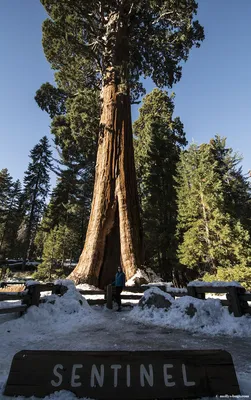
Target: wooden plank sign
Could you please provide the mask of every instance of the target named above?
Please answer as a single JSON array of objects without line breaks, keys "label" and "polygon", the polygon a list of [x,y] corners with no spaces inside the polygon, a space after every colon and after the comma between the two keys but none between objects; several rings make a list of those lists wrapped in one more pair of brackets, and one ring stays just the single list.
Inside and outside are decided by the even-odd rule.
[{"label": "wooden plank sign", "polygon": [[240,393],[231,355],[227,351],[217,350],[206,350],[200,351],[137,351],[133,352],[121,351],[87,352],[65,351],[22,351],[16,354],[13,359],[4,395],[10,396],[32,396],[43,397],[56,391],[67,390],[75,393],[77,397],[88,397],[94,399],[169,399],[192,398],[205,396],[228,395],[236,395]]}]

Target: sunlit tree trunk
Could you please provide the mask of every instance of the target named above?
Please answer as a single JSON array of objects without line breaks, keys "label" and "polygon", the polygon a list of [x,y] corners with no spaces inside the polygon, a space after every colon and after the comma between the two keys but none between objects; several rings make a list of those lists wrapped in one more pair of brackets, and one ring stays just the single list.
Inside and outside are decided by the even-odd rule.
[{"label": "sunlit tree trunk", "polygon": [[139,204],[137,191],[135,170],[129,89],[123,91],[116,81],[116,72],[111,69],[107,74],[103,91],[103,106],[100,125],[101,129],[99,139],[95,176],[95,182],[91,213],[84,248],[78,264],[69,277],[76,282],[85,282],[102,287],[111,282],[114,277],[118,264],[121,263],[128,280],[143,263],[142,234],[139,213]]}]

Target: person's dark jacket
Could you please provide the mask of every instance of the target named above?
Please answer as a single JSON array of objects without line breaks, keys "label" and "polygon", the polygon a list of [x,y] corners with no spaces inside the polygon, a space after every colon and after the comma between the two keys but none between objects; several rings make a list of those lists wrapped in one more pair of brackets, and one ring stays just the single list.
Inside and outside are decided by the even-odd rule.
[{"label": "person's dark jacket", "polygon": [[119,287],[124,287],[125,285],[125,274],[121,271],[122,272],[117,272],[115,277],[115,281],[111,284],[114,286]]}]

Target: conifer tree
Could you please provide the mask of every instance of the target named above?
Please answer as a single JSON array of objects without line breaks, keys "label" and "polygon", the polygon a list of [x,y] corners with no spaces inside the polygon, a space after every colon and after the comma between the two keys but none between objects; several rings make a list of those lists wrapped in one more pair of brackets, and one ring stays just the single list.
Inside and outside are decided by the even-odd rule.
[{"label": "conifer tree", "polygon": [[3,247],[3,243],[5,234],[5,229],[10,203],[12,183],[12,178],[9,173],[7,169],[7,168],[0,170],[0,246],[0,257],[5,259],[6,255],[5,254],[6,252]]},{"label": "conifer tree", "polygon": [[8,257],[20,258],[22,254],[21,255],[20,249],[18,245],[17,238],[17,234],[18,230],[22,217],[22,202],[21,204],[22,194],[21,183],[18,179],[17,181],[13,183],[11,190],[10,197],[10,201],[5,221],[0,246],[1,250],[5,242],[8,247]]},{"label": "conifer tree", "polygon": [[206,272],[216,273],[218,267],[248,266],[251,260],[250,237],[248,231],[243,226],[239,220],[233,218],[228,212],[225,199],[224,182],[219,172],[219,163],[210,144],[204,144],[200,146],[192,144],[187,151],[183,152],[178,168],[178,175],[177,179],[178,187],[178,236],[180,243],[178,251],[178,256],[180,263],[188,268],[187,275],[188,281],[190,276],[189,271],[193,271],[192,276],[197,276]]},{"label": "conifer tree", "polygon": [[65,277],[65,271],[64,264],[67,259],[73,260],[74,254],[79,254],[79,241],[78,232],[74,229],[70,228],[65,224],[60,224],[51,229],[50,231],[46,236],[44,243],[43,250],[43,261],[38,267],[38,271],[34,274],[34,278],[43,280],[48,281],[56,277]]},{"label": "conifer tree", "polygon": [[31,161],[25,174],[24,180],[23,203],[24,216],[19,231],[19,240],[23,242],[23,252],[24,264],[28,258],[32,258],[34,251],[34,241],[37,229],[45,209],[46,205],[45,201],[49,193],[50,181],[49,172],[52,167],[52,154],[47,137],[45,135],[31,151],[30,154]]},{"label": "conifer tree", "polygon": [[243,176],[242,168],[240,165],[242,158],[238,153],[234,153],[233,150],[226,145],[226,138],[216,135],[210,142],[211,147],[214,157],[217,162],[217,171],[220,175],[222,181],[224,193],[224,206],[226,211],[230,214],[232,218],[239,220],[244,227],[251,233],[251,186],[248,180],[248,178]]},{"label": "conifer tree", "polygon": [[173,118],[174,106],[174,95],[168,96],[168,93],[155,88],[154,90],[143,99],[143,104],[140,110],[140,114],[139,118],[133,125],[134,133],[136,137],[135,144],[135,153],[136,167],[142,211],[143,226],[145,237],[146,259],[146,263],[168,280],[172,279],[172,269],[176,261],[176,250],[177,246],[175,237],[177,213],[176,194],[174,176],[176,173],[176,168],[180,153],[180,149],[186,144],[185,134],[183,130],[183,125],[178,117]]},{"label": "conifer tree", "polygon": [[[43,23],[43,45],[45,54],[53,69],[57,70],[56,77],[59,89],[67,85],[73,96],[75,89],[89,88],[94,89],[98,87],[101,91],[101,114],[99,130],[95,183],[91,214],[84,249],[78,265],[70,277],[77,282],[82,280],[102,287],[111,280],[120,260],[128,278],[133,275],[143,262],[142,239],[134,160],[130,104],[142,91],[142,85],[139,80],[141,75],[151,77],[158,86],[170,86],[181,78],[180,62],[188,58],[189,51],[193,45],[199,46],[200,41],[204,39],[203,28],[193,18],[197,10],[197,4],[194,0],[170,1],[164,0],[160,2],[144,0],[98,1],[64,0],[59,2],[55,0],[41,0],[50,17]],[[120,250],[114,244],[114,237]]]},{"label": "conifer tree", "polygon": [[78,165],[72,165],[68,164],[68,169],[62,169],[58,177],[57,184],[52,193],[50,201],[36,236],[36,244],[43,259],[43,263],[39,267],[36,277],[47,280],[50,274],[61,276],[64,272],[64,260],[69,259],[76,261],[80,255],[86,232],[90,210],[91,199],[93,186],[93,171],[90,172],[87,168],[83,170],[78,171]]}]

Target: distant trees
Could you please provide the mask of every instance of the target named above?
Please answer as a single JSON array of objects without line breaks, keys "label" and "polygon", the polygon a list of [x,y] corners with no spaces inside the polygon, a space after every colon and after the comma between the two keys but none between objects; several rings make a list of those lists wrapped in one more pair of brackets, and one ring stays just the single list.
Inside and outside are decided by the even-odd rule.
[{"label": "distant trees", "polygon": [[138,120],[133,125],[135,152],[136,167],[139,193],[140,197],[145,245],[145,256],[146,264],[150,266],[168,280],[172,279],[172,271],[177,261],[176,255],[177,247],[177,241],[175,237],[177,218],[177,211],[175,183],[174,178],[181,150],[186,144],[185,134],[183,130],[183,125],[178,117],[173,118],[174,106],[174,95],[168,96],[168,93],[155,88],[151,93],[145,96]]},{"label": "distant trees", "polygon": [[21,184],[19,180],[14,182],[7,169],[2,169],[0,172],[0,259],[4,259],[11,256],[14,257],[17,255],[18,251],[17,247],[16,247],[17,231],[21,218]]},{"label": "distant trees", "polygon": [[87,228],[90,210],[91,199],[93,186],[93,172],[90,177],[87,170],[79,171],[73,166],[66,169],[62,169],[58,178],[56,187],[54,189],[48,206],[38,232],[36,239],[37,244],[42,243],[42,256],[43,262],[39,267],[36,277],[42,279],[57,275],[62,276],[66,271],[64,264],[66,260],[75,261],[79,258],[82,248]]},{"label": "distant trees", "polygon": [[47,137],[45,135],[36,146],[31,150],[30,155],[31,161],[25,174],[24,181],[24,187],[22,195],[23,218],[19,229],[18,236],[19,241],[22,242],[23,248],[23,258],[25,263],[27,259],[32,257],[34,254],[34,242],[39,223],[45,210],[46,205],[45,201],[49,193],[50,181],[49,172],[52,167],[52,154]]}]

